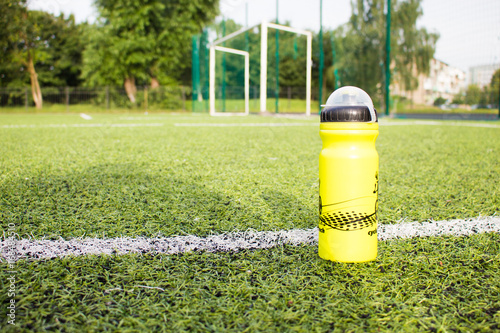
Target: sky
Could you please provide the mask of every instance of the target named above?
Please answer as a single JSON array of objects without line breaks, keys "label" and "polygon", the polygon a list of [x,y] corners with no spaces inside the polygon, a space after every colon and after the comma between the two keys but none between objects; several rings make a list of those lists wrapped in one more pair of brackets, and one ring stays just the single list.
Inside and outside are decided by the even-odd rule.
[{"label": "sky", "polygon": [[[438,41],[435,57],[451,66],[459,68],[467,72],[471,66],[500,63],[500,0],[423,0],[422,7],[424,15],[417,23],[419,27],[425,27],[428,31],[440,33],[440,37]],[[246,23],[246,10],[248,6],[248,24],[252,26],[263,21],[274,21],[276,17],[276,1],[268,0],[220,0],[220,8],[223,16],[243,25]],[[278,19],[281,24],[288,20],[295,28],[319,31],[320,25],[320,0],[278,0]],[[97,13],[92,4],[93,0],[28,0],[29,8],[42,10],[56,14],[63,12],[67,15],[74,13],[77,22],[87,21],[94,22],[97,17]],[[350,0],[323,0],[323,29],[333,29],[347,22],[351,12]]]}]

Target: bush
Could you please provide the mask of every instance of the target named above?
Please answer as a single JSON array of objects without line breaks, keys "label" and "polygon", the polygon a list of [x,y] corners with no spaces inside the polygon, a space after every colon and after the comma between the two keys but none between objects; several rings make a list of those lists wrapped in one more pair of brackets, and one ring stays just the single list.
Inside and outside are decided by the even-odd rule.
[{"label": "bush", "polygon": [[433,104],[435,106],[440,106],[446,103],[447,100],[442,97],[437,97],[439,98],[436,98]]},{"label": "bush", "polygon": [[452,101],[452,104],[459,104],[457,105],[465,104],[465,100],[463,94],[462,94],[458,93],[460,94],[455,95]]}]

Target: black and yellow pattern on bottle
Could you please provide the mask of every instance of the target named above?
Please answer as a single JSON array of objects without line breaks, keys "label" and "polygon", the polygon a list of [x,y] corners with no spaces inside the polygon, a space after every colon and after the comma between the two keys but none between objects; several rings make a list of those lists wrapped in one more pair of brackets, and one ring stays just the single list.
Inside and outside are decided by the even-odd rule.
[{"label": "black and yellow pattern on bottle", "polygon": [[375,212],[371,214],[361,213],[356,213],[355,211],[347,212],[337,211],[335,212],[329,212],[321,214],[319,219],[320,221],[320,226],[324,226],[329,227],[333,229],[345,231],[351,231],[358,230],[374,226],[377,221],[377,213]]}]

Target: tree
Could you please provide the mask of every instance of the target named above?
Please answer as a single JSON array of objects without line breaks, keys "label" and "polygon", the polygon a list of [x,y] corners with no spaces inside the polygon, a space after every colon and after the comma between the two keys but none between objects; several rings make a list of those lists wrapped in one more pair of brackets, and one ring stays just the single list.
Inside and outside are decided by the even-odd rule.
[{"label": "tree", "polygon": [[149,82],[153,87],[174,82],[178,79],[184,68],[190,65],[190,39],[193,34],[200,32],[204,24],[211,21],[216,15],[218,10],[218,0],[96,0],[95,3],[100,14],[100,19],[98,24],[92,28],[88,40],[88,46],[84,55],[84,65],[83,76],[90,85],[105,84],[123,84],[131,102],[135,103],[136,84]]},{"label": "tree", "polygon": [[493,74],[490,85],[491,97],[491,104],[495,104],[497,105],[499,104],[500,90],[500,69],[499,69]]},{"label": "tree", "polygon": [[465,104],[464,95],[464,93],[463,92],[459,92],[453,97],[452,104]]},{"label": "tree", "polygon": [[47,55],[43,47],[43,41],[39,37],[41,30],[41,26],[37,24],[36,19],[37,15],[30,12],[29,13],[25,7],[21,13],[21,17],[19,18],[23,23],[19,25],[19,30],[17,31],[18,39],[14,42],[13,59],[18,62],[23,66],[22,69],[26,68],[30,78],[32,95],[36,108],[41,109],[43,103],[42,94],[35,66],[35,62],[37,58],[42,59]]},{"label": "tree", "polygon": [[467,89],[465,95],[465,103],[471,105],[479,104],[481,99],[481,90],[478,85],[472,84],[467,87]]},{"label": "tree", "polygon": [[31,37],[33,40],[32,44],[35,52],[34,63],[40,85],[44,87],[78,86],[82,80],[80,79],[82,51],[84,47],[81,36],[84,25],[80,26],[76,25],[73,14],[66,19],[63,14],[57,17],[42,11],[28,11],[28,16],[30,24],[36,33]]},{"label": "tree", "polygon": [[404,88],[409,91],[415,90],[418,86],[417,74],[428,74],[430,69],[430,62],[434,56],[436,45],[439,35],[435,33],[429,33],[425,28],[417,29],[416,25],[417,19],[423,15],[421,7],[421,0],[406,0],[408,1],[396,2],[394,17],[394,29],[391,29],[395,36],[390,37],[395,39],[394,47],[395,79],[399,80]]},{"label": "tree", "polygon": [[[7,17],[5,22],[9,22],[8,26],[0,39],[4,50],[4,55],[2,63],[4,68],[14,64],[22,65],[21,70],[27,69],[30,77],[31,87],[34,102],[37,108],[42,108],[42,96],[37,74],[34,65],[36,55],[36,50],[40,44],[36,37],[39,31],[39,27],[33,23],[26,7],[26,1],[1,1],[1,14]],[[5,79],[5,73],[2,73],[3,79]]]},{"label": "tree", "polygon": [[66,19],[63,14],[57,17],[44,12],[30,12],[38,25],[41,27],[39,37],[45,47],[46,54],[43,60],[36,63],[39,79],[42,87],[49,86],[59,87],[64,86],[79,86],[82,82],[81,76],[82,56],[84,46],[82,37],[87,25],[86,23],[79,25],[75,24],[75,19],[72,14]]},{"label": "tree", "polygon": [[26,0],[20,0],[16,1],[10,0],[0,0],[0,48],[3,52],[3,55],[7,53],[14,36],[18,34],[19,31],[22,24],[20,19],[21,15],[26,9]]},{"label": "tree", "polygon": [[385,19],[383,11],[384,7],[384,0],[375,0],[365,1],[359,0],[355,3],[352,3],[352,14],[350,20],[347,25],[339,28],[336,33],[341,36],[338,51],[340,56],[339,64],[343,85],[358,85],[375,99],[382,93],[382,88],[384,80],[383,73],[383,66],[385,38]]},{"label": "tree", "polygon": [[5,6],[6,11],[10,11],[10,24],[6,33],[0,37],[0,42],[3,46],[4,56],[0,62],[1,86],[21,86],[29,82],[32,89],[33,99],[37,108],[41,108],[43,104],[41,86],[65,86],[70,85],[75,86],[80,83],[80,75],[81,55],[83,46],[81,42],[81,27],[76,26],[73,15],[66,19],[63,15],[56,17],[48,13],[40,11],[27,11],[24,2],[18,2],[10,1],[9,6]]},{"label": "tree", "polygon": [[0,48],[2,55],[0,58],[0,86],[3,87],[7,86],[9,82],[13,80],[12,72],[19,71],[19,66],[13,62],[12,55],[13,47],[19,33],[21,24],[20,16],[25,9],[25,3],[20,1],[0,0]]},{"label": "tree", "polygon": [[438,106],[438,107],[446,103],[447,101],[446,99],[442,97],[437,97],[439,98],[436,98],[433,104],[434,106]]},{"label": "tree", "polygon": [[[352,4],[352,15],[348,24],[339,28],[335,32],[339,71],[344,85],[358,85],[368,92],[376,100],[382,100],[385,79],[386,57],[385,43],[386,35],[386,29],[385,0],[358,0]],[[421,0],[408,0],[404,1],[392,0],[391,51],[391,65],[394,79],[401,83],[406,90],[414,90],[417,86],[416,76],[420,73],[427,73],[429,69],[429,64],[434,55],[436,42],[439,36],[433,33],[429,33],[425,28],[416,28],[416,21],[422,15]]]}]

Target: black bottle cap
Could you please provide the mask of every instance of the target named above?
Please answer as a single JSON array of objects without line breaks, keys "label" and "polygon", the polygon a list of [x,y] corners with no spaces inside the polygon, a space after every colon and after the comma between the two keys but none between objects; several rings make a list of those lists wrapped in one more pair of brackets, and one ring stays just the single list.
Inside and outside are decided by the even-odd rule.
[{"label": "black bottle cap", "polygon": [[[326,106],[321,112],[321,122],[368,122],[372,121],[371,117],[370,110],[367,106],[361,105],[355,105],[351,106]],[[375,122],[378,122],[378,117],[375,109]]]}]

